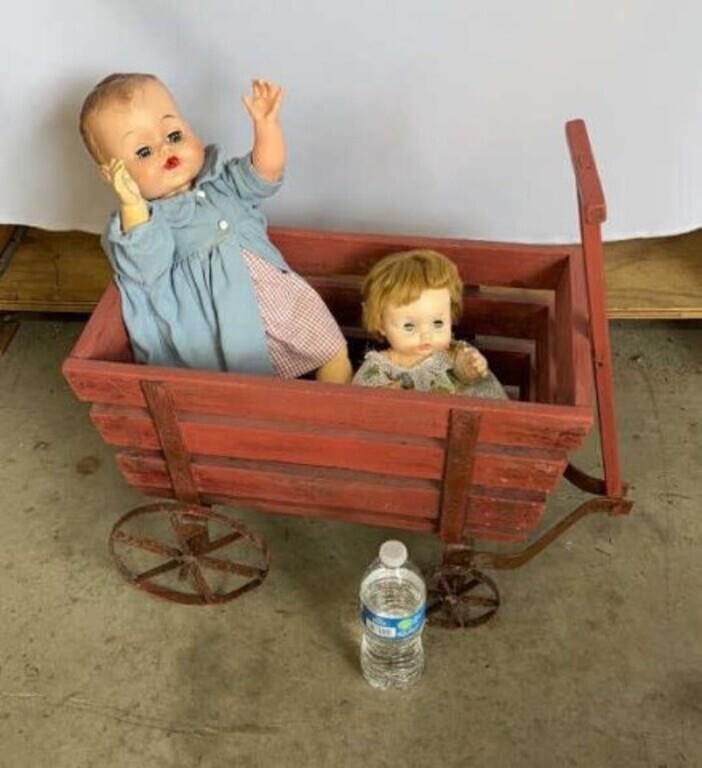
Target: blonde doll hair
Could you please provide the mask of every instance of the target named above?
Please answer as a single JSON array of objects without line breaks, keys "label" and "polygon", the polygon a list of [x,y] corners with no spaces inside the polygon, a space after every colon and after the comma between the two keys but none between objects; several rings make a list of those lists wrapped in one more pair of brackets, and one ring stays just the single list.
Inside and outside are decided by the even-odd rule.
[{"label": "blonde doll hair", "polygon": [[424,290],[448,288],[450,297],[452,322],[456,324],[462,313],[463,284],[457,268],[453,262],[441,253],[431,250],[418,249],[390,254],[374,264],[364,279],[361,290],[363,302],[363,328],[377,338],[382,338],[383,314],[388,305],[402,306],[416,301]]},{"label": "blonde doll hair", "polygon": [[114,100],[129,101],[138,87],[147,81],[160,82],[154,75],[142,73],[113,73],[102,80],[93,88],[84,101],[81,110],[79,120],[79,129],[85,145],[94,160],[99,163],[105,162],[99,155],[99,150],[89,130],[90,117],[108,103]]}]

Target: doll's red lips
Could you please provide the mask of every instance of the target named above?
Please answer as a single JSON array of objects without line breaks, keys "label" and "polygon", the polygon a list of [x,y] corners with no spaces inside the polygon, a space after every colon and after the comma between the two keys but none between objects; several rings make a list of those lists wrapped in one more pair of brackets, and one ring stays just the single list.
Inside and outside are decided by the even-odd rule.
[{"label": "doll's red lips", "polygon": [[177,167],[180,163],[179,157],[173,156],[169,156],[164,164],[164,168],[169,170]]}]

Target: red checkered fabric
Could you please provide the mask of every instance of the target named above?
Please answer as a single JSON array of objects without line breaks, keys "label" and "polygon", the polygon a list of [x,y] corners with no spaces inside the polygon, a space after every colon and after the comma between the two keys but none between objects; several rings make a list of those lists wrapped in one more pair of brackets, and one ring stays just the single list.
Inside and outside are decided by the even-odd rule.
[{"label": "red checkered fabric", "polygon": [[332,358],[346,343],[337,323],[318,293],[302,277],[290,272],[283,272],[273,265],[244,249],[243,255],[253,282],[268,343],[268,349],[274,369],[279,376],[285,378],[295,378],[318,368]]}]

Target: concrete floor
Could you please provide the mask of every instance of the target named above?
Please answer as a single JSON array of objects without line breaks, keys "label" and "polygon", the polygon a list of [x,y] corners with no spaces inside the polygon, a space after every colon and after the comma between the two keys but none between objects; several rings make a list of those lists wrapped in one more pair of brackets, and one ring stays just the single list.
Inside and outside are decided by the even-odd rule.
[{"label": "concrete floor", "polygon": [[[89,421],[86,407],[72,399],[58,368],[80,328],[80,322],[25,322],[0,364],[0,575],[0,767],[5,768],[116,768],[382,766],[695,768],[702,765],[702,502],[702,324],[621,322],[612,325],[624,474],[634,484],[635,510],[631,517],[586,519],[519,572],[497,574],[504,601],[496,622],[482,629],[453,633],[429,628],[424,634],[428,668],[419,686],[408,692],[377,692],[367,687],[358,669],[357,587],[362,571],[390,531],[243,512],[239,515],[268,540],[275,563],[265,584],[240,601],[216,609],[185,607],[156,600],[127,586],[113,567],[105,546],[115,519],[142,499],[124,484]],[[420,565],[438,557],[437,540],[424,534],[403,536]],[[581,494],[564,489],[551,505],[549,519],[570,510]],[[585,471],[597,469],[593,440],[577,458]]]}]

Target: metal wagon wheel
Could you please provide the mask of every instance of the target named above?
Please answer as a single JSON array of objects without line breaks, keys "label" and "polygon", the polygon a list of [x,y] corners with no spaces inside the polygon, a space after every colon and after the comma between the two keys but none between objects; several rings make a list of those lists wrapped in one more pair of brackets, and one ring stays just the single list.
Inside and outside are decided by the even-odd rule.
[{"label": "metal wagon wheel", "polygon": [[499,591],[494,581],[481,571],[456,565],[440,565],[427,578],[427,620],[430,625],[451,629],[480,626],[490,620],[498,610],[500,603]]},{"label": "metal wagon wheel", "polygon": [[[270,554],[264,542],[239,521],[205,507],[174,502],[158,502],[139,507],[122,516],[112,529],[109,542],[110,550],[120,572],[129,583],[158,597],[180,603],[194,605],[220,604],[239,597],[262,583],[270,568]],[[152,516],[150,523],[157,522],[152,518],[166,518],[169,542],[144,534],[137,528],[145,516]],[[145,568],[134,560],[144,560],[144,553],[161,556],[162,563]],[[209,536],[215,527],[223,528],[228,532],[212,540]],[[213,576],[224,583],[218,586],[211,584]]]}]

